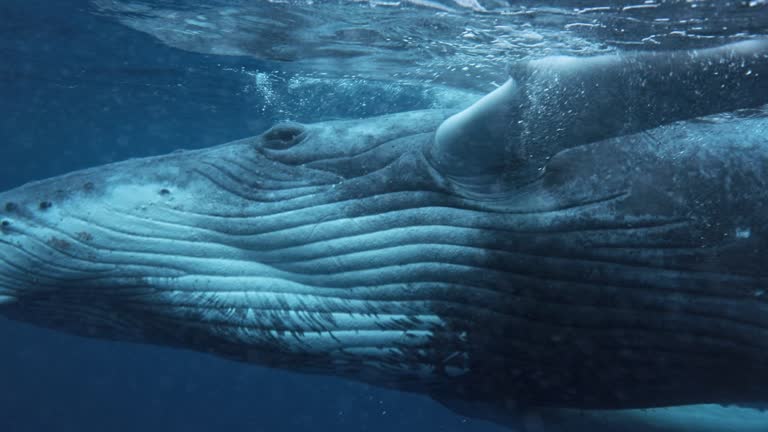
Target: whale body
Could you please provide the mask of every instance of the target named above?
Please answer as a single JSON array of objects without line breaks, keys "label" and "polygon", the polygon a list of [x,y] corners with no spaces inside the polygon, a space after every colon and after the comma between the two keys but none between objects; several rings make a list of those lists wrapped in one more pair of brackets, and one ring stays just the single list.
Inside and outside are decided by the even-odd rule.
[{"label": "whale body", "polygon": [[768,414],[738,405],[764,402],[768,397],[768,117],[757,111],[720,114],[768,103],[768,42],[753,41],[701,51],[578,59],[550,58],[513,69],[510,81],[462,112],[426,110],[366,119],[305,124],[281,123],[258,136],[215,147],[107,165],[25,185],[0,194],[0,312],[5,316],[90,337],[174,346],[268,366],[346,377],[396,389],[427,394],[460,412],[530,430],[617,430],[667,431],[766,430]]}]

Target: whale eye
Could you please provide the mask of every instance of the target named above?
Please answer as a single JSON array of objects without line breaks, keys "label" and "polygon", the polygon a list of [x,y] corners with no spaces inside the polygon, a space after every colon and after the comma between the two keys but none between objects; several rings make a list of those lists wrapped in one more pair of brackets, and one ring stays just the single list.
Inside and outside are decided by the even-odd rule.
[{"label": "whale eye", "polygon": [[306,130],[305,126],[297,123],[280,123],[271,128],[262,135],[262,145],[264,148],[277,150],[286,149],[295,145],[302,141],[306,135]]}]

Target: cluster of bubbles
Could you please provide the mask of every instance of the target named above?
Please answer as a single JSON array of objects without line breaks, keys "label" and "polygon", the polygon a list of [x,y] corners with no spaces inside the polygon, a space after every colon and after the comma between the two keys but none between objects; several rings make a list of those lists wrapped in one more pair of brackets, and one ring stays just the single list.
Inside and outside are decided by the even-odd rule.
[{"label": "cluster of bubbles", "polygon": [[461,109],[477,99],[479,93],[446,86],[428,86],[412,81],[374,81],[352,75],[337,77],[323,73],[309,74],[296,74],[283,71],[267,71],[251,69],[245,67],[235,68],[224,68],[242,81],[242,96],[250,99],[254,109],[266,116],[271,116],[273,121],[289,120],[302,121],[316,121],[373,116],[414,109]]},{"label": "cluster of bubbles", "polygon": [[462,106],[470,95],[485,94],[504,81],[510,63],[551,55],[591,55],[622,50],[660,50],[711,46],[761,35],[768,31],[768,3],[764,0],[729,1],[709,0],[524,0],[520,1],[494,0],[272,0],[268,1],[216,0],[202,4],[192,0],[147,1],[137,0],[92,0],[93,12],[111,17],[129,28],[151,35],[167,46],[197,53],[261,61],[258,67],[229,67],[233,73],[242,74],[244,94],[253,96],[263,112],[290,118],[305,115],[315,119],[372,115],[414,108]]}]

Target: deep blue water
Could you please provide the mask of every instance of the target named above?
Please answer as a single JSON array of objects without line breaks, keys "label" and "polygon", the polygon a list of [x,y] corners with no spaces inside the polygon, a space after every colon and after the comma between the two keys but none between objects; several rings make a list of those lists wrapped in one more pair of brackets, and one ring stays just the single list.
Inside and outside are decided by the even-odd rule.
[{"label": "deep blue water", "polygon": [[[266,110],[258,95],[243,91],[242,75],[223,71],[227,68],[259,68],[256,59],[213,57],[175,50],[106,19],[83,13],[85,1],[3,0],[0,5],[0,190],[81,168],[132,157],[164,153],[180,148],[204,147],[255,134],[286,113]],[[88,340],[0,319],[0,431],[201,431],[224,430],[273,431],[381,431],[404,430],[444,431],[493,431],[501,429],[478,421],[463,419],[424,397],[386,391],[333,378],[299,375],[231,362],[196,353],[148,346]],[[310,120],[321,111],[326,115],[359,116],[419,106],[424,100],[408,95],[369,106],[367,113],[342,100],[331,109],[312,104],[316,112],[292,113]],[[349,95],[354,101],[367,95]]]},{"label": "deep blue water", "polygon": [[[554,53],[597,53],[614,49],[659,49],[715,45],[736,35],[766,33],[767,2],[668,1],[656,10],[638,7],[625,14],[619,1],[604,1],[613,7],[606,13],[588,8],[595,2],[578,0],[551,1],[563,7],[552,14],[519,14],[517,27],[498,26],[494,14],[477,14],[465,28],[466,15],[456,14],[441,23],[430,8],[428,20],[415,11],[410,26],[387,29],[423,43],[440,34],[458,39],[423,52],[408,44],[380,44],[393,50],[374,51],[366,70],[338,70],[337,76],[322,80],[310,74],[298,75],[300,67],[259,57],[270,41],[245,38],[252,55],[221,56],[194,45],[194,37],[165,44],[148,33],[133,29],[113,17],[94,14],[93,0],[0,0],[0,192],[30,181],[127,158],[163,154],[181,148],[200,148],[254,135],[280,120],[315,121],[337,118],[356,118],[437,106],[457,106],[492,87],[494,80],[506,79],[503,64],[510,58],[534,57]],[[193,352],[142,345],[91,340],[0,319],[0,431],[210,431],[230,429],[254,431],[392,431],[499,432],[506,429],[455,414],[426,397],[395,392],[330,377],[309,376],[236,363]],[[350,42],[366,42],[375,32],[347,31],[352,40],[338,40],[335,48],[361,49]],[[323,15],[295,40],[308,41],[326,31]],[[382,79],[392,66],[412,69],[410,80]],[[195,0],[157,0],[144,3],[185,7]],[[475,69],[445,66],[456,59],[474,63]],[[605,25],[575,25],[569,33],[559,29],[594,19]],[[485,52],[500,36],[503,43],[495,43],[496,57]],[[545,2],[507,2],[532,8]],[[459,1],[436,0],[431,4],[455,6]],[[403,53],[401,61],[387,62],[394,51]],[[553,52],[541,49],[539,40],[546,40]],[[505,1],[483,0],[483,4],[505,5]],[[446,55],[443,62],[433,62],[437,53]],[[316,52],[336,51],[315,45]],[[467,86],[451,90],[447,85]],[[439,65],[434,72],[425,67]]]}]

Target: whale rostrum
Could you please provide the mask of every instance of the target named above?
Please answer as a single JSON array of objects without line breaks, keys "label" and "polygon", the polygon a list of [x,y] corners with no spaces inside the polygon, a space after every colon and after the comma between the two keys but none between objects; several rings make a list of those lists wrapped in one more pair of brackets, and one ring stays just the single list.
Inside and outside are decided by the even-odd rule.
[{"label": "whale rostrum", "polygon": [[90,337],[174,346],[278,368],[333,375],[428,395],[459,412],[533,431],[641,431],[674,432],[727,430],[746,432],[768,429],[768,415],[747,406],[768,400],[768,265],[768,118],[759,110],[743,111],[768,103],[768,41],[754,40],[704,50],[629,54],[582,58],[552,57],[512,67],[510,80],[464,111],[424,110],[359,120],[279,124],[258,136],[210,148],[111,164],[29,184],[0,194],[0,313],[8,317]]}]

